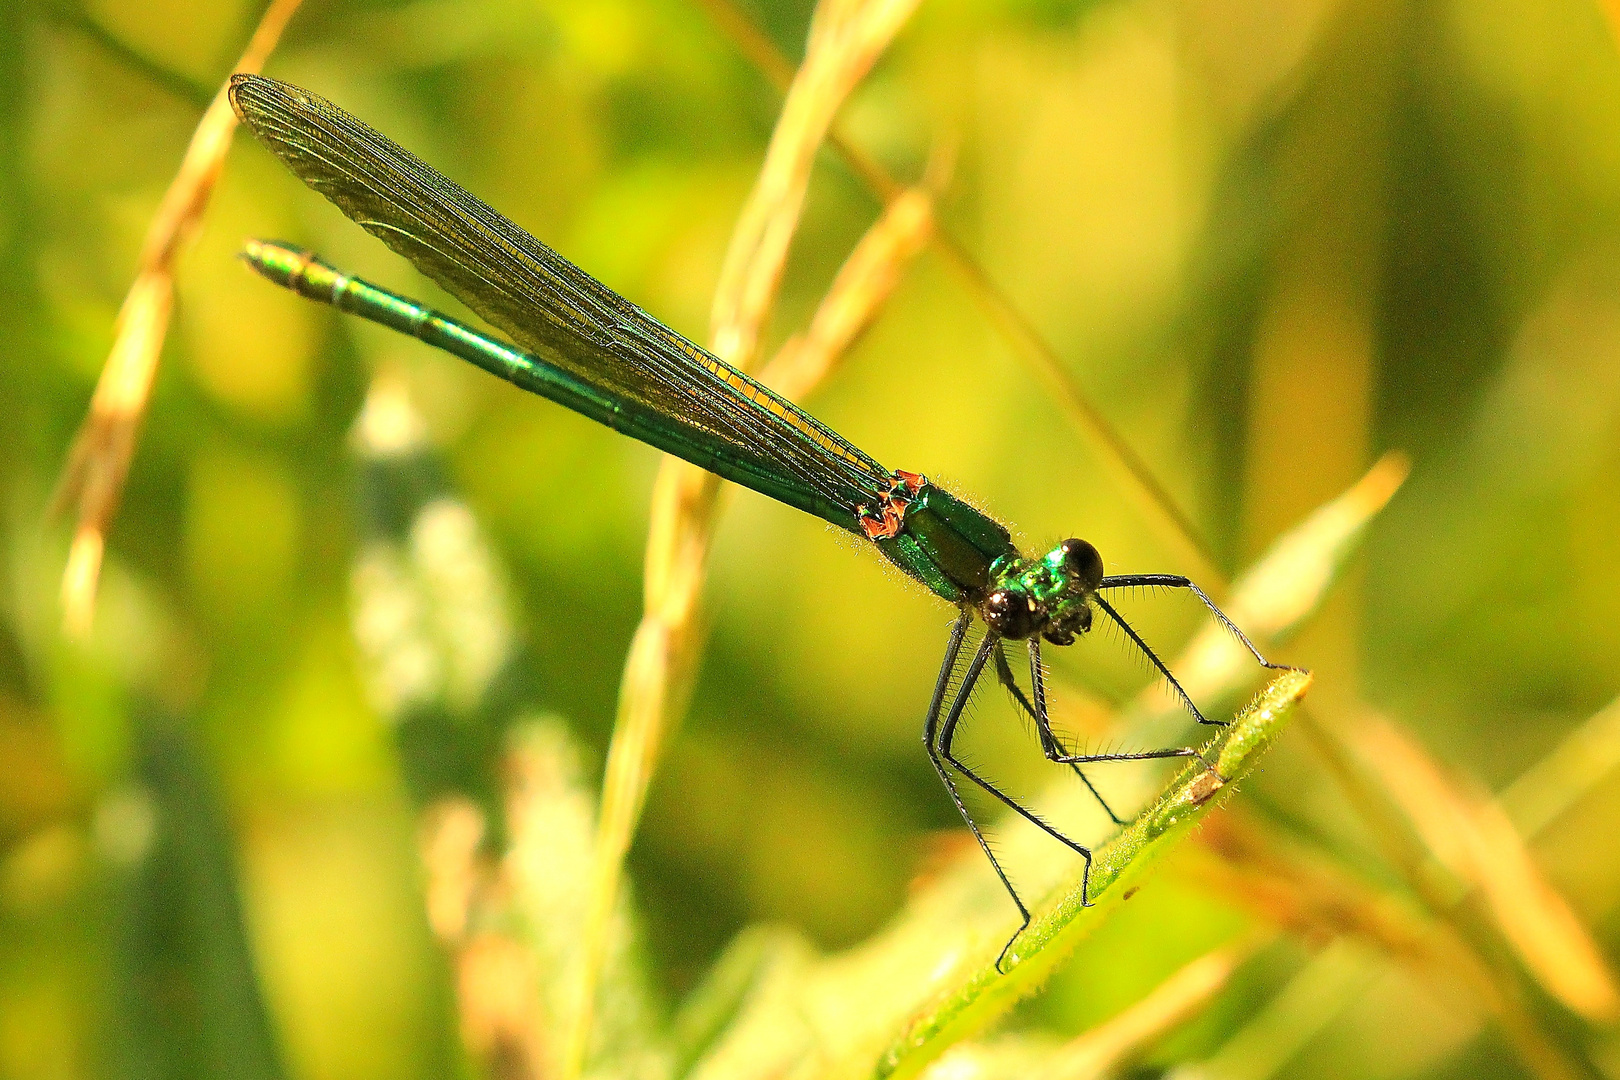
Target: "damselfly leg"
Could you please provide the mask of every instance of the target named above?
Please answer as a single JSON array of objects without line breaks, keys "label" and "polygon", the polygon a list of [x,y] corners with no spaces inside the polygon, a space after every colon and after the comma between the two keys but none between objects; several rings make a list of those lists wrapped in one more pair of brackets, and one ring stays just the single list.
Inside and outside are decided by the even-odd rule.
[{"label": "damselfly leg", "polygon": [[999,972],[1010,948],[1030,922],[1030,913],[964,802],[946,764],[1019,815],[1083,857],[1085,861],[1082,885],[1082,904],[1090,904],[1086,896],[1092,857],[1091,850],[1075,842],[965,764],[954,752],[954,743],[964,712],[984,668],[993,655],[1000,656],[1000,639],[990,630],[980,644],[953,695],[949,687],[973,613],[966,608],[955,623],[925,722],[924,740],[930,759],[946,786],[958,810],[1020,913],[1021,924],[999,953],[996,963]]},{"label": "damselfly leg", "polygon": [[[1023,711],[1034,723],[1043,753],[1049,760],[1059,761],[1066,752],[1050,726],[1044,705],[1044,680],[1038,677],[1032,683],[1041,706],[1033,705],[1017,683],[1006,656],[1004,642],[998,642],[995,657],[998,679]],[[1069,762],[1073,771],[1115,825],[1123,825],[1127,822],[1118,816],[1106,800],[1079,766]],[[1039,666],[1038,650],[1032,658],[1032,664]],[[1037,644],[1033,639],[1030,644],[1034,649]]]},{"label": "damselfly leg", "polygon": [[[1190,746],[1146,751],[1085,754],[1069,753],[1054,731],[1050,719],[1039,637],[1027,639],[1032,693],[1026,695],[1017,682],[1005,652],[1005,642],[992,627],[975,650],[959,683],[952,683],[974,612],[965,607],[953,627],[925,722],[924,741],[931,760],[963,818],[1019,912],[1020,924],[995,961],[999,972],[1013,944],[1029,925],[1032,916],[967,806],[952,774],[953,770],[1034,825],[1083,857],[1081,906],[1090,906],[1089,883],[1093,851],[1067,836],[962,761],[953,749],[968,703],[987,664],[994,664],[998,681],[1008,690],[1018,707],[1033,720],[1043,755],[1052,762],[1069,766],[1116,824],[1125,824],[1081,769],[1082,765],[1202,756]],[[1196,595],[1226,632],[1230,632],[1265,669],[1290,670],[1286,665],[1272,663],[1214,602],[1188,578],[1172,575],[1124,575],[1102,578],[1096,590],[1151,586],[1187,589]],[[1198,723],[1222,726],[1227,722],[1207,718],[1158,654],[1112,605],[1094,593],[1090,599],[1113,621],[1168,683],[1176,697]]]}]

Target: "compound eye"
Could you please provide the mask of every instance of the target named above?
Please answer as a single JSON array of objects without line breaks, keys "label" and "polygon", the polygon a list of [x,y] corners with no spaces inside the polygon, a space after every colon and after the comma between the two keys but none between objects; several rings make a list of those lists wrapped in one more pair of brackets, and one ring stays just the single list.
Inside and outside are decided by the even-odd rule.
[{"label": "compound eye", "polygon": [[1012,640],[1022,640],[1028,638],[1036,629],[1039,612],[1033,599],[1023,592],[1003,588],[991,592],[984,602],[983,613],[990,628],[1001,637]]},{"label": "compound eye", "polygon": [[1071,538],[1063,541],[1060,546],[1063,556],[1065,565],[1083,586],[1086,592],[1094,592],[1104,577],[1104,567],[1101,555],[1093,545],[1083,539]]}]

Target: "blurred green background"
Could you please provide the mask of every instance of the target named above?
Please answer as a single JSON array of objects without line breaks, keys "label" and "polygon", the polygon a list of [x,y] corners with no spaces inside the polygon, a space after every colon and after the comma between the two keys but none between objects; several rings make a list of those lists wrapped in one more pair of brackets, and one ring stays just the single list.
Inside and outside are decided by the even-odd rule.
[{"label": "blurred green background", "polygon": [[[289,238],[370,279],[452,305],[240,136],[180,280],[177,312],[109,554],[92,642],[65,644],[56,597],[68,533],[43,512],[107,351],[143,235],[205,105],[260,12],[241,0],[9,2],[0,14],[0,806],[0,1077],[204,1075],[195,1041],[273,1046],[291,1077],[362,1079],[440,1075],[457,1068],[450,983],[423,916],[412,800],[391,729],[368,702],[350,630],[349,573],[360,533],[349,432],[372,373],[399,374],[507,572],[519,650],[513,694],[565,720],[601,768],[639,591],[654,452],[441,356],[265,285],[232,259],[245,236]],[[1351,718],[1362,699],[1404,720],[1444,762],[1496,789],[1517,776],[1620,689],[1620,62],[1605,10],[1578,0],[928,0],[842,114],[847,135],[901,177],[917,179],[936,144],[955,150],[939,216],[1031,319],[1199,524],[1229,576],[1392,447],[1415,464],[1353,573],[1285,658],[1315,667],[1325,712]],[[675,999],[743,925],[785,920],[832,949],[879,928],[957,821],[917,743],[950,611],[816,520],[740,491],[721,520],[709,589],[710,637],[691,710],[657,779],[630,866],[656,986]],[[266,71],[329,97],[403,143],[672,326],[699,340],[730,229],[759,164],[780,100],[701,6],[670,0],[309,0]],[[934,256],[923,253],[874,328],[809,407],[884,463],[940,478],[1016,527],[1026,547],[1081,534],[1120,572],[1192,570]],[[1017,1021],[1072,1033],[1128,1002],[1246,917],[1170,872]],[[1523,1068],[1495,1039],[1390,973],[1306,1045],[1288,1076],[1518,1076]],[[821,157],[771,337],[800,328],[878,204],[835,157]],[[1535,850],[1610,955],[1620,943],[1619,795],[1585,799]],[[1250,790],[1267,812],[1360,850],[1356,824],[1313,758],[1290,742]],[[132,880],[124,859],[136,793],[156,790],[198,820],[157,881]],[[1015,790],[1048,775],[1012,714],[987,694],[971,753]],[[1121,701],[1148,680],[1118,639],[1047,653],[1060,680]],[[1299,958],[1263,963],[1203,1021],[1207,1046],[1255,1012]],[[1144,596],[1130,605],[1144,634],[1170,654],[1202,621],[1194,605]],[[789,56],[801,55],[809,3],[740,4]],[[209,938],[239,907],[251,963]],[[207,1003],[249,1000],[255,970],[270,1020]],[[1620,1071],[1618,1043],[1594,1055]]]}]

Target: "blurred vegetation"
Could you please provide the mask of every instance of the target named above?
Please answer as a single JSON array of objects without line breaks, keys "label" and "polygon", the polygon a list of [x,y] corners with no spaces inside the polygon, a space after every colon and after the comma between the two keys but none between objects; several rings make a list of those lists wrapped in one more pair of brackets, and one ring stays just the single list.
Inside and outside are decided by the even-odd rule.
[{"label": "blurred vegetation", "polygon": [[[1399,1077],[1620,1076],[1611,958],[1620,946],[1616,695],[1620,685],[1620,69],[1613,10],[1571,0],[1014,0],[925,2],[841,112],[842,135],[907,183],[950,159],[937,211],[1191,516],[1224,578],[1236,578],[1392,448],[1410,454],[1413,472],[1322,605],[1278,653],[1317,672],[1310,704],[1229,808],[1209,816],[1025,1003],[933,1066],[944,1077],[1140,1075]],[[438,355],[265,285],[232,258],[244,236],[286,237],[376,281],[455,306],[241,137],[178,274],[177,309],[108,552],[91,638],[65,638],[57,596],[70,533],[44,513],[110,345],[146,230],[204,109],[261,14],[253,2],[19,0],[0,7],[0,398],[9,421],[0,452],[0,1077],[513,1075],[557,1055],[598,778],[641,595],[653,452]],[[602,1075],[742,1077],[774,1053],[807,1077],[835,1060],[852,1075],[925,1064],[860,1027],[928,986],[886,950],[983,871],[917,742],[950,612],[809,517],[738,491],[719,518],[697,688],[653,786],[618,907],[591,1063]],[[387,132],[672,326],[702,341],[720,263],[782,100],[710,4],[664,0],[309,0],[266,71],[317,90]],[[811,409],[883,462],[946,480],[1040,546],[1077,532],[1099,545],[1111,571],[1201,571],[1064,412],[941,256],[926,250]],[[1196,734],[1138,701],[1110,725],[1150,676],[1117,636],[1046,652],[1070,733],[1138,748],[1190,742]],[[840,157],[820,156],[769,340],[800,329],[881,204]],[[985,693],[968,743],[974,761],[1099,845],[1112,831],[1067,797],[999,694]],[[1128,613],[1171,656],[1208,621],[1187,598],[1140,596]],[[1074,868],[1063,850],[1007,823],[994,830],[1033,889]],[[790,58],[803,53],[810,3],[738,6]],[[412,440],[383,454],[356,424],[364,404],[409,410]],[[1141,807],[1169,774],[1133,764],[1099,775],[1104,793]],[[973,924],[1011,930],[1010,905]]]}]

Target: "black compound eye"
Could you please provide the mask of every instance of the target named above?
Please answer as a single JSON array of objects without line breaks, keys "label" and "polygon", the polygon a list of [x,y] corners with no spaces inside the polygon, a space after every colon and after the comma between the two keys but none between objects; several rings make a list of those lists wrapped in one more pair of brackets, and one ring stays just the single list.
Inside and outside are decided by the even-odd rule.
[{"label": "black compound eye", "polygon": [[1104,567],[1101,555],[1093,545],[1083,539],[1071,538],[1063,541],[1060,546],[1066,566],[1082,584],[1087,592],[1094,592],[1104,577]]},{"label": "black compound eye", "polygon": [[1032,598],[1022,592],[1004,588],[991,592],[984,602],[983,613],[987,623],[998,636],[1012,640],[1022,640],[1029,637],[1035,630],[1038,622],[1038,609]]}]

